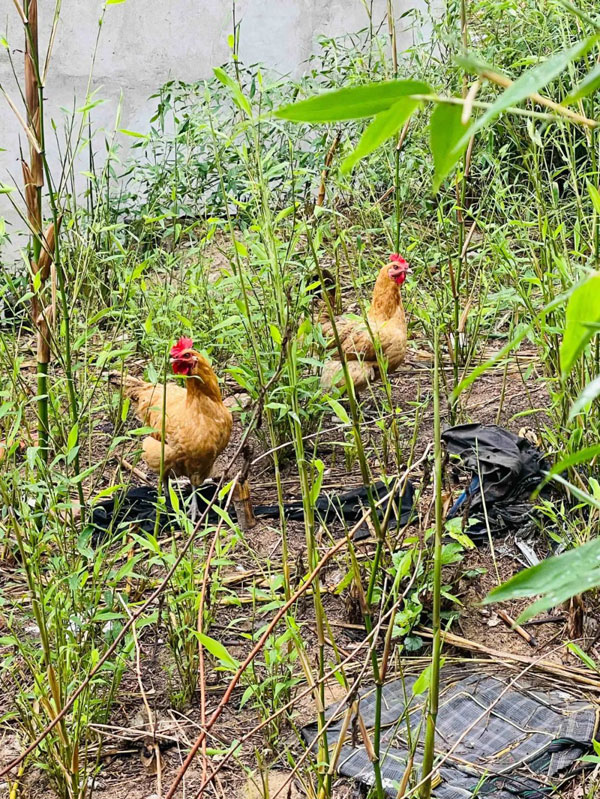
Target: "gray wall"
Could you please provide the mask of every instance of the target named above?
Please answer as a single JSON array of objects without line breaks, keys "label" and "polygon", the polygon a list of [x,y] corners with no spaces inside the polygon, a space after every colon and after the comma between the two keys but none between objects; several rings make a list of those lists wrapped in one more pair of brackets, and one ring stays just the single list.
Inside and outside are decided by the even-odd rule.
[{"label": "gray wall", "polygon": [[[229,56],[227,40],[232,30],[232,0],[127,0],[108,7],[101,32],[91,85],[105,102],[93,110],[93,126],[112,130],[119,101],[122,94],[121,127],[144,133],[155,104],[147,98],[170,78],[192,81],[212,76],[212,67],[225,62]],[[367,26],[367,17],[362,0],[236,0],[236,17],[241,23],[240,56],[247,63],[259,61],[282,72],[298,75],[302,72],[304,60],[314,51],[317,34],[334,35],[356,31]],[[46,86],[47,112],[61,130],[66,115],[59,109],[79,107],[84,104],[102,5],[98,0],[64,0]],[[0,152],[0,182],[20,185],[19,145],[26,149],[26,139],[14,115],[0,96]],[[22,61],[23,30],[13,3],[2,2],[4,14],[0,18],[0,32],[5,32],[15,64],[21,71]],[[0,48],[0,83],[22,108],[5,48]],[[44,53],[50,27],[53,0],[40,0],[41,47]],[[10,232],[23,226],[4,195],[0,195],[0,216],[8,219]],[[395,0],[397,15],[413,7],[424,8],[424,0]],[[373,0],[374,20],[377,26],[385,19],[386,0]],[[47,145],[51,159],[56,159],[57,145],[51,136]],[[408,46],[412,39],[412,33],[400,34],[400,46]],[[131,143],[131,138],[120,136],[124,146]],[[15,235],[12,250],[19,240]],[[16,191],[12,196],[19,201]]]}]

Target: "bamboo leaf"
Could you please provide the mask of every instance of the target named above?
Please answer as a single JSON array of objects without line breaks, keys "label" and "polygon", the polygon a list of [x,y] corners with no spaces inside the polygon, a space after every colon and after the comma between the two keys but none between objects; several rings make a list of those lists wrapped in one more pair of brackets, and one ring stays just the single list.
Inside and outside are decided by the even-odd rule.
[{"label": "bamboo leaf", "polygon": [[341,166],[342,173],[348,173],[358,161],[367,156],[398,131],[421,103],[408,95],[391,106],[388,110],[377,115],[363,133],[357,147],[344,161]]},{"label": "bamboo leaf", "polygon": [[587,189],[593,204],[596,213],[600,214],[600,193],[596,187],[587,180]]},{"label": "bamboo leaf", "polygon": [[597,330],[597,326],[600,321],[600,272],[594,272],[573,291],[569,300],[566,311],[565,329],[560,349],[560,356],[561,368],[563,379],[567,376],[580,355]]},{"label": "bamboo leaf", "polygon": [[[458,142],[455,148],[457,150],[468,142],[469,137],[486,126],[503,113],[508,107],[518,104],[532,95],[537,93],[555,78],[559,76],[571,62],[585,54],[598,40],[600,34],[596,34],[578,42],[571,47],[554,55],[542,63],[525,72],[507,88],[502,93],[487,111],[475,121],[470,131],[464,134]],[[490,69],[481,63],[478,72],[484,72]]]},{"label": "bamboo leaf", "polygon": [[572,104],[596,91],[600,86],[600,64],[596,64],[574,90],[562,103],[562,105]]},{"label": "bamboo leaf", "polygon": [[569,419],[573,419],[577,415],[593,402],[600,394],[600,377],[597,377],[586,385],[574,402],[570,412]]},{"label": "bamboo leaf", "polygon": [[433,156],[435,171],[433,183],[433,194],[437,192],[443,180],[448,174],[466,149],[467,142],[457,149],[457,144],[464,136],[470,125],[462,123],[461,119],[463,108],[457,105],[438,104],[432,114],[430,124],[430,144]]},{"label": "bamboo leaf", "polygon": [[226,668],[232,670],[236,670],[239,666],[239,662],[232,656],[221,642],[202,633],[197,633],[199,639],[202,645]]},{"label": "bamboo leaf", "polygon": [[231,91],[234,102],[249,116],[251,116],[251,107],[249,102],[242,92],[238,83],[221,68],[213,68],[213,72],[216,78]]},{"label": "bamboo leaf", "polygon": [[559,556],[549,558],[534,566],[519,572],[509,580],[491,591],[484,600],[485,605],[494,602],[541,595],[540,599],[527,608],[519,617],[518,622],[522,622],[531,618],[538,613],[553,607],[570,598],[600,584],[600,539],[595,539]]},{"label": "bamboo leaf", "polygon": [[370,117],[385,111],[408,95],[427,94],[431,91],[429,85],[421,81],[405,80],[380,82],[328,92],[281,108],[276,112],[277,117],[298,122],[332,122]]},{"label": "bamboo leaf", "polygon": [[594,445],[582,449],[572,453],[558,463],[554,465],[550,471],[549,475],[552,476],[559,474],[571,467],[578,464],[591,461],[595,457],[600,455],[600,445]]},{"label": "bamboo leaf", "polygon": [[77,444],[78,438],[78,425],[76,422],[71,429],[68,435],[67,446],[67,450],[68,452],[74,449]]}]

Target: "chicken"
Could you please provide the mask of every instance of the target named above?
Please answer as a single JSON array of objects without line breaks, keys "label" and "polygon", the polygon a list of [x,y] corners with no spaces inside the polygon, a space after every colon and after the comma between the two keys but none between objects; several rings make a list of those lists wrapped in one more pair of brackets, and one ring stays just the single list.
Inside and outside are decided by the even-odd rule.
[{"label": "chicken", "polygon": [[[387,373],[395,371],[404,360],[407,343],[407,327],[400,289],[406,278],[409,268],[405,260],[397,254],[392,254],[387,265],[380,270],[374,288],[372,301],[367,314],[368,326],[365,321],[346,316],[336,317],[336,327],[350,377],[356,390],[363,388],[379,374],[375,340],[379,343],[383,356],[387,360]],[[321,385],[324,390],[344,386],[344,375],[339,357],[325,362],[321,378]],[[328,349],[335,348],[331,320],[324,320],[322,324],[323,333],[328,340]]]},{"label": "chicken", "polygon": [[[166,387],[148,383],[138,378],[112,373],[109,378],[113,384],[122,384],[123,392],[137,403],[136,414],[143,423],[154,428],[155,432],[143,440],[143,458],[151,470],[160,473],[163,420],[163,406],[167,412],[164,422],[164,460],[163,481],[167,481],[169,475],[187,476],[194,487],[199,486],[210,474],[216,459],[229,443],[232,427],[232,415],[228,408],[224,405],[216,376],[206,359],[193,349],[192,339],[182,337],[170,350],[173,373],[186,377],[186,388],[170,383]],[[198,510],[195,492],[192,501],[192,517],[196,517]]]}]

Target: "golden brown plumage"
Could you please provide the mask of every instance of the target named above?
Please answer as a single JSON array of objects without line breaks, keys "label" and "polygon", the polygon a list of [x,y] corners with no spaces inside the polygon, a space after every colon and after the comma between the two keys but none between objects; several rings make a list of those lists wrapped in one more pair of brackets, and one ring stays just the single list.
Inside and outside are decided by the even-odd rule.
[{"label": "golden brown plumage", "polygon": [[[166,387],[166,406],[163,386],[151,384],[131,376],[123,376],[122,386],[124,394],[137,402],[136,414],[144,424],[154,428],[155,432],[145,438],[142,445],[144,459],[151,470],[160,472],[163,419],[163,406],[166,411],[164,427],[165,436],[164,451],[164,473],[188,477],[194,486],[200,485],[210,474],[216,459],[229,443],[232,426],[232,415],[223,403],[217,379],[210,365],[202,355],[191,348],[192,341],[181,339],[187,346],[176,345],[171,352],[174,373],[186,375],[185,387],[169,383]],[[121,375],[111,375],[111,383],[121,382]]]},{"label": "golden brown plumage", "polygon": [[[351,379],[356,389],[362,388],[379,374],[375,342],[378,342],[387,364],[388,373],[395,371],[404,360],[407,343],[407,328],[400,288],[408,270],[406,263],[398,256],[392,256],[389,263],[380,270],[374,288],[372,301],[367,314],[368,326],[364,320],[343,316],[336,318],[336,327]],[[344,386],[344,378],[341,361],[335,357],[325,363],[321,378],[321,387],[327,391],[333,386]],[[322,328],[330,349],[336,347],[331,321],[322,321]]]}]

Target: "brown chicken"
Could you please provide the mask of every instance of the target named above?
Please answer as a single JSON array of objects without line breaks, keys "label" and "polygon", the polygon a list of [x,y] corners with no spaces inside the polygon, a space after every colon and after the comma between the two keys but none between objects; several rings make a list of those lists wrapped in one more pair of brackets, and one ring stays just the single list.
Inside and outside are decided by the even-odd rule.
[{"label": "brown chicken", "polygon": [[[382,353],[387,362],[387,373],[394,372],[404,360],[407,343],[407,327],[400,289],[409,271],[407,262],[398,255],[392,254],[387,265],[380,270],[374,288],[372,301],[367,314],[368,326],[364,320],[343,316],[336,318],[336,326],[350,377],[356,390],[363,388],[379,374],[375,341],[379,344]],[[345,386],[341,360],[336,358],[325,362],[321,378],[321,385],[324,390]],[[331,321],[322,321],[322,326],[329,350],[336,346]]]},{"label": "brown chicken", "polygon": [[[216,459],[229,443],[232,427],[232,416],[228,408],[224,406],[216,376],[206,359],[199,353],[192,349],[193,343],[191,339],[183,337],[170,350],[173,373],[186,377],[186,388],[170,383],[166,387],[166,401],[163,386],[148,383],[138,378],[111,373],[111,383],[122,384],[124,394],[137,402],[136,414],[143,423],[154,428],[155,432],[143,440],[143,457],[150,469],[160,474],[163,420],[163,405],[166,409],[163,478],[166,482],[170,474],[188,477],[194,487],[199,486],[210,474]],[[197,499],[194,492],[192,503],[192,517],[198,515]]]}]

